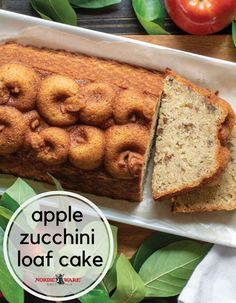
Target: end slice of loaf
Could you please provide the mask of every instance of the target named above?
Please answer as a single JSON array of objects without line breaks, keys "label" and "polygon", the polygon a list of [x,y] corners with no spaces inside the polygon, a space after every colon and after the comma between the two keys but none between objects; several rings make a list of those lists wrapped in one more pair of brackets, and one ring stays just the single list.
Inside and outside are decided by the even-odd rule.
[{"label": "end slice of loaf", "polygon": [[236,123],[230,139],[228,145],[231,155],[231,159],[227,167],[221,176],[218,184],[214,186],[210,187],[205,187],[192,192],[182,194],[177,197],[173,198],[174,200],[172,211],[176,213],[182,212],[186,213],[199,212],[207,212],[224,210],[228,211],[236,209]]},{"label": "end slice of loaf", "polygon": [[168,69],[165,78],[160,111],[156,142],[156,150],[154,160],[154,168],[152,182],[152,191],[154,199],[177,195],[182,192],[185,192],[209,183],[218,178],[227,165],[230,158],[228,147],[223,146],[227,140],[232,130],[234,123],[234,114],[232,109],[227,102],[217,97],[215,93],[199,87]]}]

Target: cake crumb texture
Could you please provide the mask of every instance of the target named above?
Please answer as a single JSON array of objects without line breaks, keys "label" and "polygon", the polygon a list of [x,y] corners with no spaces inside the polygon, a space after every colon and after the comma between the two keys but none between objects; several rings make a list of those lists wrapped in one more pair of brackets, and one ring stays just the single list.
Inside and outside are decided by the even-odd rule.
[{"label": "cake crumb texture", "polygon": [[157,199],[169,196],[173,196],[182,192],[191,190],[200,186],[210,183],[220,175],[227,165],[230,159],[230,154],[228,148],[224,145],[228,138],[232,130],[234,123],[234,114],[229,104],[225,101],[219,98],[213,93],[205,89],[200,88],[171,71],[167,69],[161,101],[161,105],[158,125],[156,137],[156,147],[152,185],[153,197]]},{"label": "cake crumb texture", "polygon": [[173,208],[173,212],[177,213],[182,212],[186,213],[199,212],[207,212],[224,210],[229,211],[236,209],[236,123],[230,139],[228,143],[228,147],[231,155],[231,159],[227,167],[220,177],[218,181],[214,186],[210,186],[199,189],[192,192],[182,194],[174,198]]}]

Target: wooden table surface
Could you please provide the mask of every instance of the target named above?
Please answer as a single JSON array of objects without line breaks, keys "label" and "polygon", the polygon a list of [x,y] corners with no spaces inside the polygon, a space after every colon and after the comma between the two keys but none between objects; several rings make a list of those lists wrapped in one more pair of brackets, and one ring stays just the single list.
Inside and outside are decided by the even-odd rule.
[{"label": "wooden table surface", "polygon": [[[77,16],[77,20],[78,26],[87,28],[99,31],[116,34],[145,34],[144,30],[137,20],[137,19],[133,10],[131,0],[122,0],[122,2],[116,5],[102,9],[93,10],[85,9],[80,9],[76,10]],[[12,11],[28,15],[38,16],[32,9],[30,5],[30,0],[0,0],[0,4],[1,2],[5,3],[6,9]],[[167,15],[165,21],[165,27],[167,31],[173,34],[184,34],[172,21]],[[231,28],[230,26],[221,33],[230,33]]]}]

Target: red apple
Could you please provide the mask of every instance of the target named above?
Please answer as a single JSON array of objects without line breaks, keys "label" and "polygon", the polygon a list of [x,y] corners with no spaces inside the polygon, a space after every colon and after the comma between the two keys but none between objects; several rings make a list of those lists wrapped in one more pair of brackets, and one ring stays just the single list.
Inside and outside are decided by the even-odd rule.
[{"label": "red apple", "polygon": [[174,22],[183,30],[189,33],[194,34],[200,35],[209,34],[217,32],[221,30],[231,23],[234,18],[236,14],[236,0],[165,0],[165,4],[167,11]]},{"label": "red apple", "polygon": [[0,299],[3,298],[3,295],[1,291],[0,294]]}]

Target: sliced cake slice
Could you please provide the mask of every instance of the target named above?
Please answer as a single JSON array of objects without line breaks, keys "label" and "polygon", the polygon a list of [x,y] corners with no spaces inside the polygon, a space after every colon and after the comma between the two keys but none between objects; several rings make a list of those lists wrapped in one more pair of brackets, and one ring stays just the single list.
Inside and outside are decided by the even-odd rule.
[{"label": "sliced cake slice", "polygon": [[154,168],[152,182],[152,191],[154,199],[157,199],[169,196],[173,196],[182,192],[186,192],[203,185],[209,183],[218,178],[226,166],[230,158],[229,150],[224,145],[228,138],[232,130],[234,123],[234,114],[232,109],[228,103],[220,98],[214,93],[208,90],[199,87],[168,69],[165,76],[159,119],[156,137],[156,148],[154,160]]},{"label": "sliced cake slice", "polygon": [[229,149],[231,153],[231,159],[225,170],[222,174],[220,178],[218,183],[214,186],[201,188],[191,192],[182,194],[177,197],[171,198],[175,200],[174,201],[172,210],[177,213],[180,212],[188,213],[197,212],[206,212],[224,210],[228,211],[236,209],[236,123],[228,144]]}]

